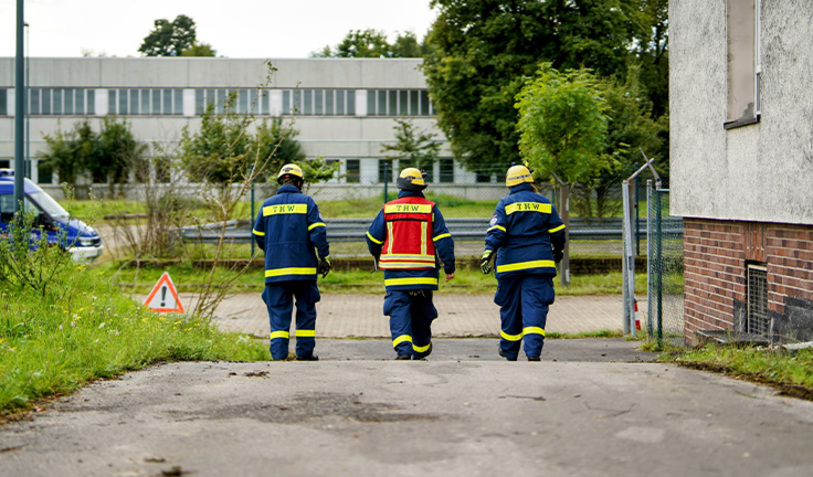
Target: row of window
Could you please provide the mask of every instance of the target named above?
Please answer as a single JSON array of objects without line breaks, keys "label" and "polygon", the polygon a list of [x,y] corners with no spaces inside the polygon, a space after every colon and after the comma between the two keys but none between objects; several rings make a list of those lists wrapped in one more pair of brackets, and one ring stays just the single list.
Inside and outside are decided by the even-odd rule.
[{"label": "row of window", "polygon": [[414,116],[429,116],[434,114],[431,102],[427,91],[423,90],[367,90],[367,114],[370,116],[399,116],[403,115]]},{"label": "row of window", "polygon": [[108,89],[108,114],[123,115],[183,115],[183,89]]},{"label": "row of window", "polygon": [[319,89],[311,90],[306,89],[302,90],[282,90],[282,112],[286,115],[298,114],[305,115],[344,115],[355,116],[355,90],[323,90]]},{"label": "row of window", "polygon": [[[237,89],[195,89],[195,114],[199,116],[211,106],[216,114],[223,114],[228,107],[238,114],[254,113],[260,115],[272,115],[274,108],[284,115],[347,116],[356,116],[356,90],[346,89],[300,89],[262,90],[241,88]],[[152,89],[120,88],[107,90],[107,113],[118,115],[184,115],[184,89]],[[31,88],[28,113],[32,115],[96,115],[96,89],[83,88]],[[426,90],[367,90],[367,116],[431,116],[435,112]],[[0,87],[0,115],[8,115],[8,90]],[[272,90],[277,92],[275,108]]]},{"label": "row of window", "polygon": [[[393,171],[394,161],[391,159],[379,159],[378,164],[378,169],[377,182],[382,183],[394,183],[397,176]],[[454,163],[453,159],[441,159],[438,161],[439,169],[438,183],[454,183]],[[356,159],[348,159],[346,161],[345,181],[349,183],[361,183],[361,177],[360,160]],[[427,175],[425,179],[428,183],[435,183],[434,169],[433,164],[424,165],[423,168]],[[403,169],[414,165],[401,160],[398,165],[399,169]]]}]

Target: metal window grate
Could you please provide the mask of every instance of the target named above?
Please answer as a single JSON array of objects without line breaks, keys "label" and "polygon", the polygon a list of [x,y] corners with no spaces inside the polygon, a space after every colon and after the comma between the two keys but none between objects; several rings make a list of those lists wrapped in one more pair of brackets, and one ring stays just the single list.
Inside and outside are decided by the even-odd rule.
[{"label": "metal window grate", "polygon": [[768,335],[770,331],[770,320],[768,316],[768,303],[767,270],[765,266],[753,265],[748,265],[746,270],[747,276],[747,316],[746,331],[749,333]]}]

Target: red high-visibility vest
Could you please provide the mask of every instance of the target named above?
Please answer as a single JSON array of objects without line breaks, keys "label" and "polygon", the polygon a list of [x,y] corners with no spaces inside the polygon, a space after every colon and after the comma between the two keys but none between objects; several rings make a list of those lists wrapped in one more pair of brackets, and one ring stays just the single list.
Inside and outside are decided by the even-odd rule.
[{"label": "red high-visibility vest", "polygon": [[419,197],[404,197],[384,204],[384,217],[387,230],[383,245],[379,263],[381,269],[422,269],[435,268],[435,254],[434,243],[432,239],[433,229],[433,202]]}]

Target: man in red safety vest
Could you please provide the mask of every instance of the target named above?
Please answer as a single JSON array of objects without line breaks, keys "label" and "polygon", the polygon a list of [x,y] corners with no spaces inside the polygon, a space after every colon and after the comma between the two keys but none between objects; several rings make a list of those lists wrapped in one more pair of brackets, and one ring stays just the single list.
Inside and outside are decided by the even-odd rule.
[{"label": "man in red safety vest", "polygon": [[433,290],[438,290],[440,260],[443,266],[447,282],[453,278],[455,269],[454,244],[441,213],[435,204],[425,198],[422,191],[426,188],[425,173],[415,168],[405,168],[396,181],[400,190],[397,199],[385,204],[371,225],[366,235],[369,250],[384,273],[386,293],[384,304],[384,315],[390,316],[390,326],[394,349],[399,360],[422,359],[432,353],[431,334],[431,323],[439,315],[433,304]]}]

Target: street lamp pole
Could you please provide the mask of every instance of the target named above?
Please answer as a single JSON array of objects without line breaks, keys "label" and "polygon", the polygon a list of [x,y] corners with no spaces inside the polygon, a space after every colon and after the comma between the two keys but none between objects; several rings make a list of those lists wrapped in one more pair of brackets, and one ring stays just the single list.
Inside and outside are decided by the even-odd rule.
[{"label": "street lamp pole", "polygon": [[30,56],[29,52],[30,48],[30,26],[26,21],[24,25],[26,33],[25,38],[25,48],[26,52],[25,57],[25,69],[26,73],[25,86],[25,98],[24,102],[26,123],[25,128],[25,177],[31,179],[33,170],[30,153],[30,73]]},{"label": "street lamp pole", "polygon": [[14,210],[19,219],[24,197],[24,152],[23,147],[24,133],[24,120],[25,110],[24,106],[25,90],[25,79],[23,66],[24,38],[23,34],[24,26],[24,0],[17,0],[16,45],[15,72],[15,137]]}]

